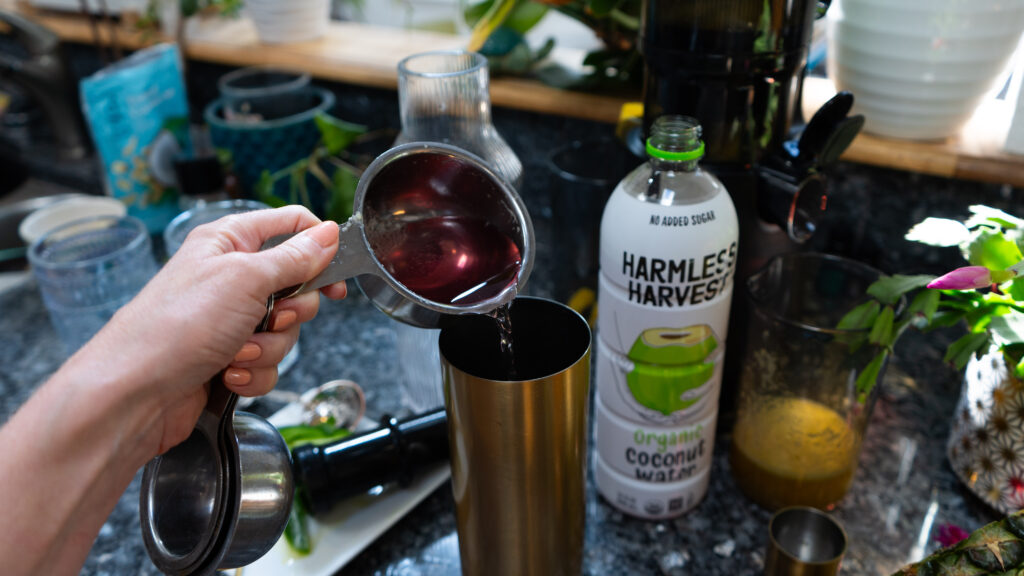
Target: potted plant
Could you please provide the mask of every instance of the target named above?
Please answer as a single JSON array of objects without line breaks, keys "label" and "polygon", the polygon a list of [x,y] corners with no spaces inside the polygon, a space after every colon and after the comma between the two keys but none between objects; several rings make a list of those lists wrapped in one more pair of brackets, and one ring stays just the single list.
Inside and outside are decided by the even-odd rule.
[{"label": "potted plant", "polygon": [[[488,57],[491,70],[496,74],[503,73],[524,75],[533,74],[540,80],[552,86],[574,89],[600,89],[635,92],[642,83],[642,59],[637,48],[637,35],[640,25],[641,0],[484,0],[470,4],[465,11],[465,19],[474,29],[467,49],[480,52]],[[524,35],[543,18],[549,9],[557,11],[589,27],[603,44],[602,48],[589,53],[584,60],[584,74],[571,72],[556,64],[537,65],[542,62],[555,44],[550,39],[535,52],[524,41]]]},{"label": "potted plant", "polygon": [[[946,450],[955,473],[971,491],[997,510],[1007,514],[1024,508],[1024,442],[1019,438],[1024,427],[1024,247],[1024,219],[986,206],[970,206],[971,216],[964,221],[929,218],[909,230],[907,239],[935,246],[959,247],[967,264],[940,277],[896,275],[882,278],[868,288],[873,299],[850,311],[841,322],[846,327],[870,327],[868,340],[883,347],[872,365],[877,369],[883,365],[901,334],[910,326],[926,330],[963,324],[967,332],[948,346],[943,359],[958,370],[965,370],[964,384]],[[874,380],[862,374],[857,384],[863,395]],[[905,295],[910,303],[901,309],[896,303]]]}]

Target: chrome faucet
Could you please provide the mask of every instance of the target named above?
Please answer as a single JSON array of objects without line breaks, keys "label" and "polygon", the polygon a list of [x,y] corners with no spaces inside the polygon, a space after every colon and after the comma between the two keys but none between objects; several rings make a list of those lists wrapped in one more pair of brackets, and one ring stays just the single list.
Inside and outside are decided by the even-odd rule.
[{"label": "chrome faucet", "polygon": [[77,98],[77,93],[59,49],[59,38],[48,29],[19,15],[0,10],[0,33],[7,34],[24,48],[28,55],[24,59],[0,52],[0,77],[7,78],[23,87],[38,101],[51,125],[58,153],[62,159],[76,159],[84,157],[90,149],[90,141],[86,134]]}]

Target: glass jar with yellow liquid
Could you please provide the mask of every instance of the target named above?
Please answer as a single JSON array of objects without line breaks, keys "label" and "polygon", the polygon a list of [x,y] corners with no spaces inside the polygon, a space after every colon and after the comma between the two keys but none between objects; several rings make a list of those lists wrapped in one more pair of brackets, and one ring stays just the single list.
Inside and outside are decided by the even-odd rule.
[{"label": "glass jar with yellow liquid", "polygon": [[[867,288],[881,273],[870,267],[848,259],[820,254],[805,253],[778,256],[747,281],[746,294],[750,310],[736,418],[732,435],[730,457],[733,475],[742,492],[768,510],[802,504],[826,509],[841,500],[851,486],[875,394],[858,395],[857,379],[879,351],[865,342],[855,347],[857,333],[836,329],[842,316],[868,298]],[[881,381],[884,370],[879,371],[876,383]]]}]

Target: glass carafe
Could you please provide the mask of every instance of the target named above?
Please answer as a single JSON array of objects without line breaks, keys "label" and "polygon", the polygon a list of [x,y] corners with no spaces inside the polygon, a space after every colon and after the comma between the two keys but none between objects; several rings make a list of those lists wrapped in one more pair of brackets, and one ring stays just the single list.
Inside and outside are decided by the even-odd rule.
[{"label": "glass carafe", "polygon": [[[403,59],[398,66],[398,92],[402,129],[395,141],[395,145],[417,141],[442,142],[462,148],[482,158],[501,176],[518,188],[522,180],[522,163],[492,124],[489,91],[489,75],[486,58],[479,53],[455,50],[418,53]],[[395,322],[397,351],[401,369],[401,380],[405,393],[405,402],[415,413],[444,405],[439,369],[438,330],[430,330]]]},{"label": "glass carafe", "polygon": [[442,142],[460,147],[479,156],[494,168],[496,172],[518,188],[522,178],[522,165],[520,160],[492,125],[489,91],[489,76],[486,58],[478,53],[458,50],[428,52],[411,55],[398,64],[398,91],[402,129],[394,144],[418,141]]}]

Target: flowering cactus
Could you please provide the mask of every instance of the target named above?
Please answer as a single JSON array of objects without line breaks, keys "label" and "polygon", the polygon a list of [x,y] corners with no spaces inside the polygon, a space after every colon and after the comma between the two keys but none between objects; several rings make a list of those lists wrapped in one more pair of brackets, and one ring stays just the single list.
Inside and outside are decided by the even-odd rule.
[{"label": "flowering cactus", "polygon": [[[954,220],[929,218],[912,228],[906,235],[907,239],[935,246],[958,246],[969,265],[958,268],[940,277],[895,275],[882,277],[869,288],[868,292],[874,299],[847,314],[839,324],[841,329],[870,329],[866,340],[882,348],[873,366],[880,367],[905,329],[912,326],[923,329],[956,325],[962,321],[968,332],[948,347],[944,359],[959,370],[976,354],[984,354],[994,347],[1001,350],[1018,377],[1024,377],[1024,279],[1017,278],[1024,275],[1024,220],[985,206],[971,206],[971,217],[962,223]],[[857,382],[862,395],[870,391],[873,375],[866,369]]]}]

